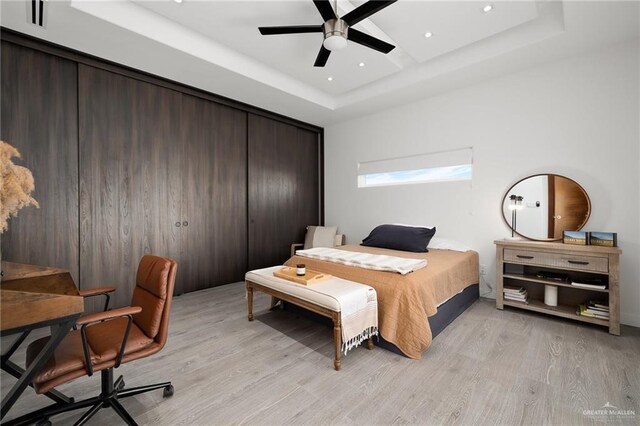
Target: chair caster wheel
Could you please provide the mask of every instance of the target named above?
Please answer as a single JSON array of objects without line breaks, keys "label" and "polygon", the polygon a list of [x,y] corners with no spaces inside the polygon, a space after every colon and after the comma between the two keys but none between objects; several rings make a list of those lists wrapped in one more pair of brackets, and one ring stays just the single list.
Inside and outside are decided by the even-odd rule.
[{"label": "chair caster wheel", "polygon": [[41,420],[36,423],[36,426],[52,426],[52,422],[47,419],[43,420]]},{"label": "chair caster wheel", "polygon": [[165,387],[163,391],[163,397],[166,398],[173,396],[174,392],[174,388],[173,385],[169,385]]}]

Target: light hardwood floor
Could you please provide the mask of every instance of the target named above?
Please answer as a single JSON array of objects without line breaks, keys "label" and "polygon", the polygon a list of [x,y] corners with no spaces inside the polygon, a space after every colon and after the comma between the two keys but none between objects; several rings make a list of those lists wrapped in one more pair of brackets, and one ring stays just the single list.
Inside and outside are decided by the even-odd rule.
[{"label": "light hardwood floor", "polygon": [[[344,357],[341,372],[333,371],[332,329],[288,312],[268,312],[268,297],[259,293],[255,296],[256,321],[247,322],[243,282],[175,297],[169,341],[164,350],[154,356],[125,365],[115,372],[124,375],[128,387],[171,379],[175,387],[175,396],[163,400],[161,391],[126,399],[122,402],[140,424],[159,425],[280,424],[505,424],[552,424],[556,425],[613,423],[618,424],[640,424],[640,329],[623,326],[621,337],[609,335],[604,328],[513,310],[497,311],[492,300],[479,300],[443,332],[419,361],[411,360],[377,347],[373,351],[357,348]],[[99,393],[100,380],[97,374],[59,387],[66,394],[81,398]],[[48,399],[28,389],[6,419],[49,403]],[[622,410],[634,410],[636,415],[600,417],[584,415],[583,410],[598,410],[608,402]],[[119,418],[109,409],[103,409],[89,423],[96,425],[120,425]],[[78,411],[53,418],[54,424],[72,424],[82,413]],[[3,371],[1,387],[4,393],[14,380]],[[12,359],[24,360],[23,351]]]}]

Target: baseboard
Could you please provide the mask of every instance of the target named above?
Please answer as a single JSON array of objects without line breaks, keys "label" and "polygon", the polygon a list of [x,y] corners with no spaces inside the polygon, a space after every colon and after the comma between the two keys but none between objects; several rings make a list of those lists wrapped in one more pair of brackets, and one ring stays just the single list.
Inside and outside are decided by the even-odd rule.
[{"label": "baseboard", "polygon": [[638,314],[625,313],[621,313],[621,324],[627,325],[629,326],[640,327],[640,315]]}]

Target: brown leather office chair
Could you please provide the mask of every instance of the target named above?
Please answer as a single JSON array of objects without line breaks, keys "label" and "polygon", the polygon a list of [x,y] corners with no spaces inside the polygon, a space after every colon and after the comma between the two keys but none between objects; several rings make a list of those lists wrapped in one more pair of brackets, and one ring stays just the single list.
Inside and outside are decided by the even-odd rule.
[{"label": "brown leather office chair", "polygon": [[[177,264],[174,260],[146,254],[139,263],[131,306],[82,316],[77,322],[79,329],[70,332],[34,379],[33,384],[36,393],[41,394],[72,380],[101,371],[101,392],[99,396],[76,402],[54,404],[6,423],[16,425],[35,423],[50,424],[49,418],[54,415],[83,408],[91,407],[75,424],[80,425],[84,424],[103,407],[110,407],[129,425],[136,425],[135,421],[120,403],[120,399],[163,388],[165,397],[173,395],[173,386],[168,382],[125,389],[122,376],[113,381],[113,369],[125,363],[154,354],[163,348],[167,340],[169,321]],[[47,341],[46,337],[32,342],[27,349],[27,366]],[[102,289],[85,292],[85,295],[93,295],[110,289]]]}]

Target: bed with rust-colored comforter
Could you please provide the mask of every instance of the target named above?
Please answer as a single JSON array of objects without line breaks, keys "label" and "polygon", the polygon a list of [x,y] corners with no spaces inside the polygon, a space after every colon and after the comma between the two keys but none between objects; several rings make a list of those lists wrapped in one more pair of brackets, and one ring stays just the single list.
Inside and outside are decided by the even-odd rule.
[{"label": "bed with rust-colored comforter", "polygon": [[379,331],[383,338],[393,344],[407,356],[414,359],[420,359],[422,352],[431,345],[432,336],[427,317],[435,315],[437,311],[437,306],[468,287],[479,282],[479,260],[478,253],[474,251],[462,252],[430,249],[428,253],[415,253],[354,245],[345,245],[337,248],[344,250],[400,257],[427,259],[427,266],[404,276],[394,272],[377,271],[299,256],[294,256],[286,262],[287,267],[303,263],[310,269],[330,274],[344,279],[369,285],[376,289],[378,300]]}]

